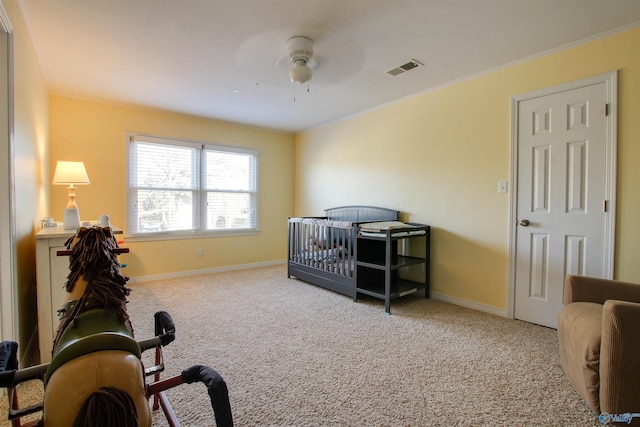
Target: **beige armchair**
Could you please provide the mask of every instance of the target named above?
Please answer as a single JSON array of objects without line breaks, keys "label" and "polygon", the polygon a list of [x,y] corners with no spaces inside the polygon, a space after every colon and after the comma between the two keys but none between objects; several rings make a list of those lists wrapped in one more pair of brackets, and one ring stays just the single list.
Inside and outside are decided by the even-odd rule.
[{"label": "beige armchair", "polygon": [[567,276],[565,281],[564,298],[564,305],[558,316],[558,334],[561,363],[564,370],[574,388],[596,414],[631,414],[633,424],[640,424],[640,285],[611,280],[577,276]]}]

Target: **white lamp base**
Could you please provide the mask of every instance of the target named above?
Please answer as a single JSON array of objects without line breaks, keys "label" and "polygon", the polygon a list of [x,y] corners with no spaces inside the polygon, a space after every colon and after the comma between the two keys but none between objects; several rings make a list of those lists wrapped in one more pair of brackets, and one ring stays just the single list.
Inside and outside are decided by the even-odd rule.
[{"label": "white lamp base", "polygon": [[63,228],[66,230],[74,230],[80,227],[80,217],[79,212],[77,208],[66,208],[64,213]]}]

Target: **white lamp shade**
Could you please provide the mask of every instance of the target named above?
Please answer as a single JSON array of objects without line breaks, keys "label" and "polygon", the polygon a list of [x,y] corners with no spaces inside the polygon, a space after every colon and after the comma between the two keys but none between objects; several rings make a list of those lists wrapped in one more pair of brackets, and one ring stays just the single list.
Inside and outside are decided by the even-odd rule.
[{"label": "white lamp shade", "polygon": [[56,167],[53,179],[53,184],[60,185],[85,185],[90,183],[85,167],[83,162],[62,161],[58,161]]}]

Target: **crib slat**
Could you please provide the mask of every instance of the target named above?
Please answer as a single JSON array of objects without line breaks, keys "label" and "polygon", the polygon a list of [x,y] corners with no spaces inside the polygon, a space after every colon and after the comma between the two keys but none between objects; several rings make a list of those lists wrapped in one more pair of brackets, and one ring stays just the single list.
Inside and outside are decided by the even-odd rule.
[{"label": "crib slat", "polygon": [[353,228],[343,222],[334,224],[322,218],[297,218],[289,220],[288,257],[290,261],[320,270],[335,273],[343,276],[352,277],[353,273]]}]

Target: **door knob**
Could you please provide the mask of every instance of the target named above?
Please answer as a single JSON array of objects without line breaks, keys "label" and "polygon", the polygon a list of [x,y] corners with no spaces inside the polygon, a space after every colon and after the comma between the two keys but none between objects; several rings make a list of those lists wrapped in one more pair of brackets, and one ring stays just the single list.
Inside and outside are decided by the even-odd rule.
[{"label": "door knob", "polygon": [[530,225],[530,224],[529,220],[525,219],[523,219],[519,221],[519,225],[524,226],[522,227],[526,227]]}]

